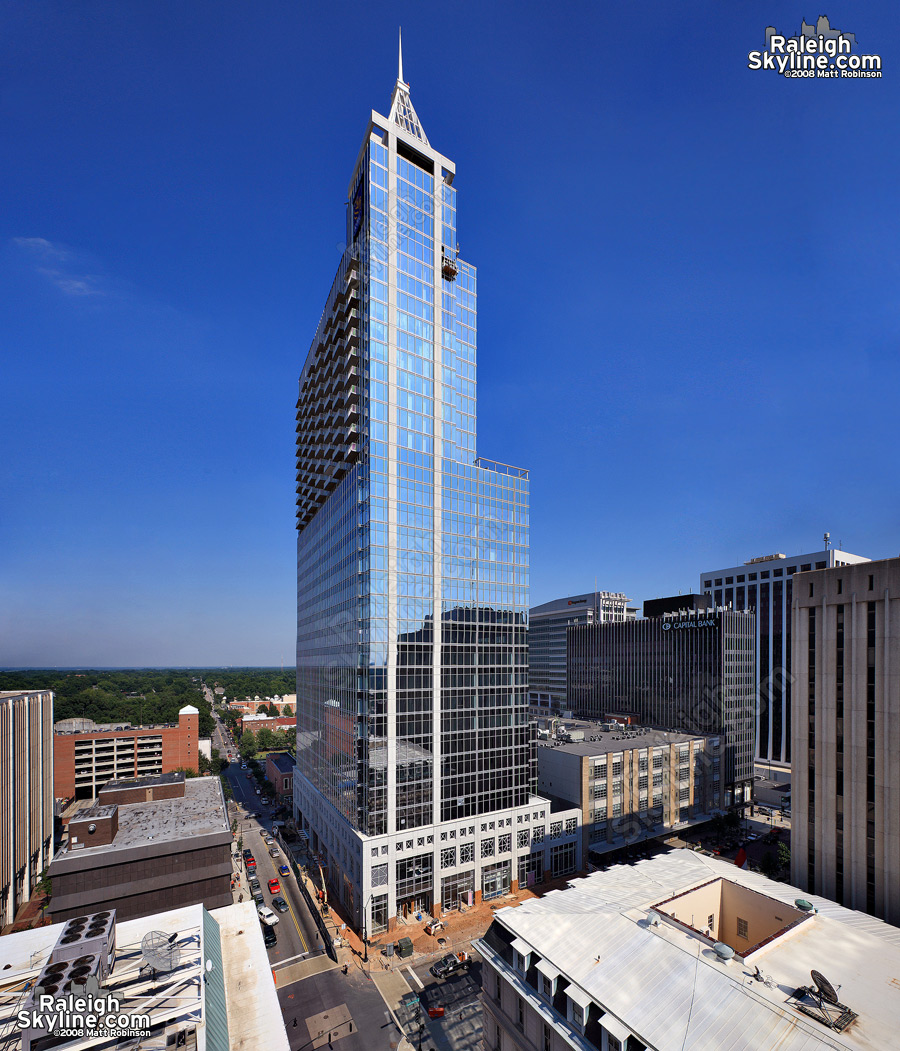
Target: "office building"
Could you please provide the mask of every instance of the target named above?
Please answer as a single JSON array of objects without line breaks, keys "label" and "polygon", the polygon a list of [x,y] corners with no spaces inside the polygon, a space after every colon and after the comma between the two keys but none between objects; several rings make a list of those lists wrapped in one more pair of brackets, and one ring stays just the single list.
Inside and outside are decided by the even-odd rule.
[{"label": "office building", "polygon": [[712,597],[705,595],[692,594],[680,595],[645,600],[643,607],[643,616],[646,618],[663,616],[665,614],[675,614],[685,610],[694,611],[705,611],[713,606]]},{"label": "office building", "polygon": [[722,765],[726,806],[749,804],[753,773],[754,621],[752,612],[718,609],[690,610],[629,623],[586,625],[568,629],[568,706],[579,716],[599,720],[625,716],[640,725],[697,735],[723,736]]},{"label": "office building", "polygon": [[565,710],[566,694],[566,630],[571,625],[617,622],[635,619],[637,610],[628,605],[629,600],[624,594],[605,591],[596,591],[580,595],[567,596],[532,607],[529,612],[528,645],[529,702],[534,715],[560,714]]},{"label": "office building", "polygon": [[53,693],[49,691],[1,691],[0,696],[0,927],[13,922],[18,908],[31,898],[37,881],[49,862],[53,848],[54,803],[52,778],[53,760]]},{"label": "office building", "polygon": [[[268,1051],[288,1051],[290,1046],[276,989],[275,980],[253,902],[209,910],[198,904],[123,921],[114,910],[92,912],[73,920],[6,935],[2,941],[4,996],[0,997],[0,1046],[11,1051],[45,1051],[49,1048],[84,1049],[183,1049],[187,1051],[234,1051],[241,1048],[264,1048]],[[111,1025],[119,1034],[100,1035],[97,1024],[78,1015],[93,1014],[91,1007],[69,1003],[65,1029],[52,1009],[32,1027],[18,1025],[18,1012],[38,1010],[42,992],[56,998],[115,998]],[[126,1035],[134,1016],[145,1016],[134,1027],[139,1035]],[[128,1020],[120,1029],[118,1014]]]},{"label": "office building", "polygon": [[900,557],[801,573],[793,579],[792,642],[794,681],[792,783],[792,879],[797,885],[900,926],[900,646]]},{"label": "office building", "polygon": [[115,779],[158,776],[180,770],[198,773],[199,737],[199,713],[196,707],[189,705],[180,710],[177,724],[134,727],[122,724],[97,726],[89,720],[65,720],[54,727],[54,753],[53,776],[55,797],[59,799],[94,799],[106,783]]},{"label": "office building", "polygon": [[538,742],[538,791],[556,804],[579,807],[582,813],[583,851],[591,861],[600,861],[603,854],[701,824],[724,812],[724,794],[721,773],[721,738],[690,735],[640,728],[605,731],[596,726],[588,728],[583,740],[567,743],[551,740]]},{"label": "office building", "polygon": [[792,556],[780,553],[761,556],[734,567],[701,573],[699,590],[712,597],[714,605],[756,611],[756,647],[758,696],[755,703],[756,739],[756,756],[760,760],[789,765],[791,761],[791,626],[792,578],[795,573],[869,561],[863,557],[829,547],[822,551]]},{"label": "office building", "polygon": [[67,920],[85,913],[115,909],[120,919],[130,919],[199,902],[211,909],[231,904],[232,836],[219,777],[187,778],[177,772],[157,777],[107,783],[93,806],[80,811],[68,822],[68,839],[50,863],[53,892],[50,909],[54,921]]},{"label": "office building", "polygon": [[836,1051],[866,1051],[897,1046],[900,987],[891,977],[900,971],[900,946],[895,928],[721,860],[681,849],[628,865],[617,865],[570,883],[568,889],[497,912],[484,938],[474,943],[483,961],[482,980],[484,1046],[492,1051],[683,1051]]},{"label": "office building", "polygon": [[388,117],[372,111],[348,188],[347,244],[301,375],[297,411],[297,489],[298,575],[296,815],[324,866],[326,877],[354,924],[372,932],[390,926],[398,913],[435,911],[508,890],[548,828],[550,806],[536,797],[535,738],[527,707],[529,472],[480,457],[476,447],[476,269],[458,255],[456,165],[431,145],[411,101],[401,64]]}]

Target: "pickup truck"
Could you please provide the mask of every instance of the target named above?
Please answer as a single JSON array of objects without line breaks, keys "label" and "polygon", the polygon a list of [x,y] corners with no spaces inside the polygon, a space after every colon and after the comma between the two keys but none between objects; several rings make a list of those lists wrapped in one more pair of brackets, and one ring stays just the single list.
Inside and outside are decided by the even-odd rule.
[{"label": "pickup truck", "polygon": [[470,963],[470,957],[468,953],[463,951],[455,953],[448,953],[435,963],[430,969],[430,973],[436,978],[445,978],[460,970],[467,969]]}]

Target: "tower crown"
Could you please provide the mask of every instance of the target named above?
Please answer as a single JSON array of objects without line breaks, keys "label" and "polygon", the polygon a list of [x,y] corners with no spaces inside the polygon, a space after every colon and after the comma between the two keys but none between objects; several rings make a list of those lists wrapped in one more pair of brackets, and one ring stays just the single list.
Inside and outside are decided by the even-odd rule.
[{"label": "tower crown", "polygon": [[409,85],[403,80],[402,41],[402,28],[399,36],[398,59],[398,78],[392,93],[389,119],[409,134],[421,141],[426,145],[430,145],[411,101]]}]

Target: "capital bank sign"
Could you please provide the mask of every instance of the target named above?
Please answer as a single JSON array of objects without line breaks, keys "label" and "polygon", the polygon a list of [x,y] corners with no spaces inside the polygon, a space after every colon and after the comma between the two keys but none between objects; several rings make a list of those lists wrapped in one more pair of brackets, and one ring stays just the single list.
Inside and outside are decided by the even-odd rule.
[{"label": "capital bank sign", "polygon": [[677,630],[694,630],[702,628],[716,627],[719,620],[715,617],[707,617],[705,618],[700,618],[677,621],[664,621],[662,627],[664,631]]}]

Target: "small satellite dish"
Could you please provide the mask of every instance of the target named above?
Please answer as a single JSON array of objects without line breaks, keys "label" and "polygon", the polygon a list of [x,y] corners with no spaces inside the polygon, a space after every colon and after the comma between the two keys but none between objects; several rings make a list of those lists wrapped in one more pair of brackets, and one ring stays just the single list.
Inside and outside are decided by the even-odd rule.
[{"label": "small satellite dish", "polygon": [[811,970],[811,977],[821,999],[836,1006],[839,1002],[838,997],[834,988],[828,980],[819,971]]},{"label": "small satellite dish", "polygon": [[179,946],[172,941],[170,936],[164,932],[152,931],[145,934],[141,941],[141,952],[147,964],[155,971],[170,971],[175,969],[180,962],[181,950]]}]

